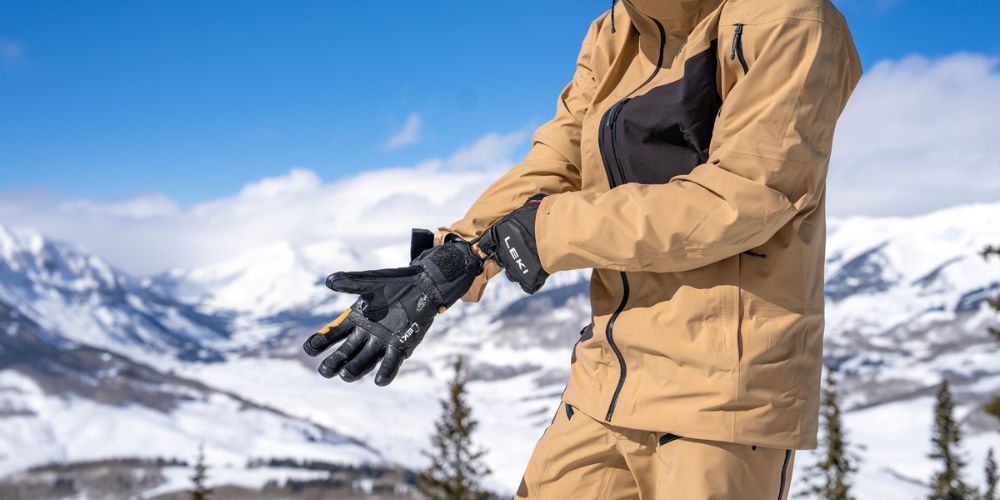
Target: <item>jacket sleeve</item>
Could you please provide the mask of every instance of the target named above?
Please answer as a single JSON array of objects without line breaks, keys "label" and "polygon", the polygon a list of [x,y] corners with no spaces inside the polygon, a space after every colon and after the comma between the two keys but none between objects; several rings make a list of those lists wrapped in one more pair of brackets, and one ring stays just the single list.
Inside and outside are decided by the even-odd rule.
[{"label": "jacket sleeve", "polygon": [[[537,194],[549,195],[580,190],[581,183],[580,166],[581,162],[580,141],[581,122],[592,100],[596,82],[591,62],[595,40],[604,16],[593,22],[583,42],[577,61],[574,76],[559,95],[555,117],[535,130],[530,149],[523,161],[489,186],[477,199],[462,219],[449,226],[439,228],[439,235],[454,233],[468,239],[478,236],[496,220],[518,208],[531,196]],[[500,270],[491,259],[486,265],[484,273],[478,277],[463,299],[467,301],[478,301],[484,290],[487,280]]]},{"label": "jacket sleeve", "polygon": [[578,192],[546,197],[539,208],[536,230],[543,267],[549,272],[582,268],[596,268],[626,271],[677,272],[702,267],[761,245],[798,214],[816,207],[823,191],[835,123],[860,75],[860,65],[849,32],[816,20],[785,19],[754,25],[755,39],[748,52],[751,64],[748,72],[731,86],[714,127],[709,159],[685,175],[674,176],[668,183],[655,185],[628,183],[602,193]]}]

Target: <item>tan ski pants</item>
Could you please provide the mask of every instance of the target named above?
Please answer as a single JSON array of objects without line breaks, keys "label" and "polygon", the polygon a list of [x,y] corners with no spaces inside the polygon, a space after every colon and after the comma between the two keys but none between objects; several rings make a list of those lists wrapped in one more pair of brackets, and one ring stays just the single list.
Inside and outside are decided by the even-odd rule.
[{"label": "tan ski pants", "polygon": [[699,440],[617,427],[591,418],[563,403],[535,448],[517,492],[517,498],[548,500],[619,500],[630,499],[653,500],[787,500],[795,451],[739,444]]}]

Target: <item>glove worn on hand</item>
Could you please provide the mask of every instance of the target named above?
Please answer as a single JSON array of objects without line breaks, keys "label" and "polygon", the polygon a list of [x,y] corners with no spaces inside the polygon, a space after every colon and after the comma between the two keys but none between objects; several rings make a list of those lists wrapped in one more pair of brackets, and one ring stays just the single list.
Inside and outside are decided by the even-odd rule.
[{"label": "glove worn on hand", "polygon": [[526,293],[533,294],[543,286],[548,274],[541,266],[535,238],[535,222],[538,206],[545,195],[534,195],[523,206],[503,217],[486,230],[477,242],[478,248],[491,257],[503,268],[508,279],[519,284]]},{"label": "glove worn on hand", "polygon": [[339,348],[322,362],[319,368],[320,375],[329,378],[338,373],[346,381],[355,381],[371,371],[382,360],[374,382],[381,387],[387,385],[395,378],[403,359],[408,358],[427,332],[436,314],[449,307],[469,289],[474,278],[482,272],[482,260],[473,252],[469,243],[456,237],[441,245],[423,250],[408,267],[359,272],[337,272],[328,277],[327,286],[337,292],[359,294],[360,298],[349,309],[305,342],[304,351],[311,356],[316,356],[332,345],[343,340]]}]

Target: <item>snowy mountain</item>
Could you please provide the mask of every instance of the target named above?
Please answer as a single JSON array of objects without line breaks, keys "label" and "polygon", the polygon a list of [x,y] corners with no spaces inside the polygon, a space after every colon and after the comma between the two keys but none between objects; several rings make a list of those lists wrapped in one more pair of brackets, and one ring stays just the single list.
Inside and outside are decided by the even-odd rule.
[{"label": "snowy mountain", "polygon": [[[848,391],[850,403],[856,406],[873,405],[919,392],[945,372],[951,377],[986,385],[1000,373],[995,342],[986,334],[988,321],[993,317],[984,307],[986,298],[1000,294],[1000,275],[996,261],[988,262],[977,253],[1000,237],[1000,204],[958,207],[911,219],[880,219],[860,218],[837,221],[832,225],[828,250],[826,292],[828,298],[827,309],[826,355],[831,363],[856,376],[849,380],[858,387]],[[876,382],[879,390],[859,390]]]},{"label": "snowy mountain", "polygon": [[255,318],[271,317],[293,309],[312,307],[328,299],[330,295],[317,285],[323,283],[326,268],[358,268],[361,260],[357,253],[340,241],[330,240],[298,248],[285,241],[276,241],[267,245],[249,250],[228,261],[196,269],[175,269],[154,278],[150,283],[170,291],[188,303],[199,304],[203,310],[226,313],[235,312]]},{"label": "snowy mountain", "polygon": [[222,317],[202,314],[194,307],[144,286],[97,257],[82,251],[69,244],[53,242],[34,232],[0,227],[0,300],[11,305],[63,342],[90,346],[150,360],[166,354],[188,360],[220,360],[221,356],[207,343],[227,336],[226,321]]},{"label": "snowy mountain", "polygon": [[[0,477],[54,461],[76,463],[125,457],[143,459],[185,459],[203,443],[223,469],[244,470],[249,460],[291,459],[334,462],[347,465],[386,463],[382,454],[354,438],[304,418],[286,414],[281,410],[205,384],[187,374],[189,365],[221,363],[225,360],[221,347],[228,337],[232,314],[207,315],[112,268],[109,264],[68,244],[50,241],[33,232],[0,228],[0,423]],[[310,477],[309,471],[261,470],[258,477]],[[186,469],[178,479],[185,484]],[[10,492],[0,488],[0,497]]]},{"label": "snowy mountain", "polygon": [[164,371],[91,346],[61,346],[49,344],[39,325],[0,302],[0,316],[5,326],[5,335],[0,338],[0,391],[5,425],[0,428],[0,474],[22,467],[34,454],[43,459],[95,459],[118,456],[184,456],[202,440],[232,456],[225,458],[290,456],[300,458],[322,459],[334,450],[357,461],[380,461],[379,453],[353,439],[319,425],[292,418],[281,412],[182,376],[171,370]]},{"label": "snowy mountain", "polygon": [[[460,305],[442,316],[391,387],[378,388],[368,380],[353,384],[320,378],[300,351],[302,340],[353,300],[327,292],[321,281],[331,271],[395,266],[405,261],[406,244],[353,248],[345,241],[329,239],[303,246],[277,241],[207,267],[175,270],[140,280],[128,276],[88,253],[28,231],[0,227],[0,333],[0,392],[0,475],[15,481],[29,468],[53,462],[79,462],[118,457],[185,459],[203,442],[209,462],[224,472],[218,482],[260,486],[260,475],[284,480],[316,477],[316,471],[249,473],[249,460],[314,460],[332,463],[420,467],[451,358],[459,354],[469,358],[471,401],[481,425],[477,439],[488,448],[494,488],[510,491],[517,483],[532,446],[550,420],[566,379],[571,346],[589,314],[586,272],[553,275],[543,291],[529,298],[501,278],[492,282],[482,303]],[[994,317],[985,307],[986,297],[1000,292],[1000,266],[977,255],[987,243],[1000,243],[1000,203],[961,206],[913,218],[854,218],[830,220],[827,269],[827,362],[844,375],[843,394],[850,439],[866,446],[859,482],[863,498],[919,498],[934,465],[927,459],[933,390],[944,376],[952,383],[967,438],[964,445],[976,483],[987,446],[1000,447],[1000,425],[977,408],[1000,389],[1000,348],[985,332]],[[169,475],[145,494],[184,486]],[[811,455],[802,452],[796,462],[799,478]],[[31,442],[31,453],[17,452]]]}]

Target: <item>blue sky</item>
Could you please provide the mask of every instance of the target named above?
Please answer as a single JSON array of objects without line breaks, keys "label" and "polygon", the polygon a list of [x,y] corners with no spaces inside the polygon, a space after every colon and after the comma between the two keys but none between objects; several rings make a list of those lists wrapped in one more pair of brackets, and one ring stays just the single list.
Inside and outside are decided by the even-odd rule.
[{"label": "blue sky", "polygon": [[[609,7],[610,1],[568,0],[537,2],[230,2],[132,1],[66,2],[0,0],[0,193],[45,192],[105,200],[156,191],[187,205],[235,192],[246,183],[302,166],[330,181],[363,170],[412,163],[451,152],[488,133],[517,130],[540,123],[552,113],[555,97],[570,74],[581,38],[590,20]],[[850,22],[867,69],[879,61],[918,53],[932,58],[960,52],[1000,56],[998,0],[933,1],[929,0],[842,0],[837,3]]]}]

